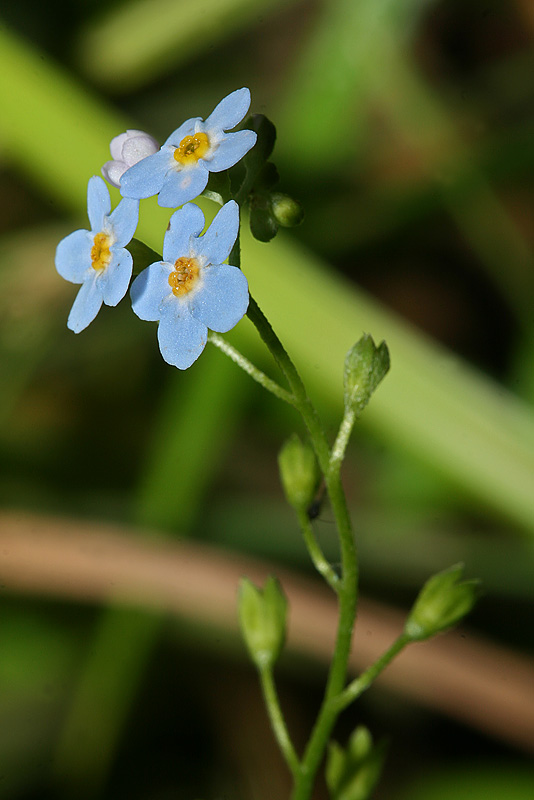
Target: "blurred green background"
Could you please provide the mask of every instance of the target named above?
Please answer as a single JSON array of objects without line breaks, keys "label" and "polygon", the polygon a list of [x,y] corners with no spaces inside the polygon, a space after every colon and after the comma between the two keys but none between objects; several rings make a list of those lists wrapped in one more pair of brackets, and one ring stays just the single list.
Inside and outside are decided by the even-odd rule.
[{"label": "blurred green background", "polygon": [[[277,449],[299,420],[210,349],[183,375],[161,361],[153,326],[139,322],[124,301],[117,309],[103,308],[95,322],[78,337],[65,328],[75,288],[59,280],[53,265],[55,246],[69,231],[85,226],[86,182],[107,159],[110,138],[129,127],[145,129],[162,141],[188,116],[206,116],[227,92],[248,85],[254,111],[267,114],[279,129],[274,158],[281,175],[280,189],[302,200],[307,215],[303,226],[264,245],[243,238],[243,267],[256,298],[295,359],[333,435],[340,415],[343,355],[363,331],[388,342],[393,367],[355,434],[344,470],[360,548],[364,595],[406,609],[428,574],[463,559],[468,577],[481,577],[486,592],[468,625],[525,660],[532,652],[534,495],[534,8],[530,0],[227,0],[19,1],[0,11],[0,501],[2,508],[30,511],[43,521],[55,516],[98,523],[112,522],[267,560],[308,576],[310,569],[295,521],[283,501],[276,468]],[[8,550],[0,566],[0,798],[234,798],[258,800],[286,795],[287,777],[270,739],[253,671],[236,636],[222,627],[206,630],[191,620],[84,604],[73,585],[71,599],[44,599],[10,588]],[[397,693],[375,689],[339,725],[342,740],[362,720],[377,737],[391,735],[389,756],[377,799],[533,797],[532,740],[514,744]],[[325,666],[290,652],[279,665],[282,695],[297,742],[304,741],[323,687]],[[169,213],[150,201],[141,206],[140,238],[159,250]],[[247,320],[230,337],[268,372],[272,368]],[[317,520],[324,548],[336,559],[332,521],[326,504]]]}]

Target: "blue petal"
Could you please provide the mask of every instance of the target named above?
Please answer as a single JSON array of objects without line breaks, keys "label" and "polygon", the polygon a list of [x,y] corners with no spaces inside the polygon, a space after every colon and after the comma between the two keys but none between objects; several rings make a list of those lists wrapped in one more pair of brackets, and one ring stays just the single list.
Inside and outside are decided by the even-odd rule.
[{"label": "blue petal", "polygon": [[206,161],[209,170],[213,172],[219,172],[229,168],[238,162],[254,145],[257,139],[257,134],[249,130],[245,130],[237,132],[225,134],[218,146],[212,158]]},{"label": "blue petal", "polygon": [[110,195],[104,180],[98,176],[94,176],[89,179],[87,198],[88,215],[92,232],[101,232],[104,226],[104,217],[110,213],[111,207]]},{"label": "blue petal", "polygon": [[121,177],[120,190],[123,197],[138,199],[145,199],[158,193],[163,185],[166,174],[174,162],[172,151],[168,148],[163,148],[156,153],[143,159],[128,169]]},{"label": "blue petal", "polygon": [[57,246],[55,258],[55,265],[58,272],[64,279],[74,283],[82,283],[88,270],[91,269],[91,251],[94,241],[94,237],[88,230],[77,230],[65,237]]},{"label": "blue petal", "polygon": [[204,228],[205,222],[204,216],[200,208],[192,203],[188,203],[171,216],[169,224],[169,228],[164,237],[163,248],[163,260],[172,263],[182,256],[188,256],[190,253],[190,242],[191,236],[195,237],[199,236]]},{"label": "blue petal", "polygon": [[170,170],[166,177],[163,185],[158,197],[158,204],[163,207],[176,208],[194,199],[199,196],[207,185],[209,174],[206,167],[202,161],[198,161],[196,165],[187,167],[179,171],[175,170]]},{"label": "blue petal", "polygon": [[132,301],[132,308],[138,317],[147,321],[155,321],[161,319],[165,298],[173,297],[171,288],[168,282],[169,275],[173,268],[171,264],[160,261],[152,264],[140,273],[132,284],[130,293]]},{"label": "blue petal", "polygon": [[208,264],[218,265],[223,263],[228,257],[238,234],[239,226],[239,207],[235,201],[231,200],[220,209],[207,231],[197,242],[197,253],[205,257]]},{"label": "blue petal", "polygon": [[186,136],[193,135],[196,131],[197,122],[198,123],[202,121],[200,117],[196,117],[187,120],[178,128],[174,130],[165,142],[165,145],[171,145],[175,148],[179,146],[181,142]]},{"label": "blue petal", "polygon": [[158,327],[158,340],[162,356],[166,362],[181,369],[188,369],[202,352],[207,340],[207,328],[203,323],[191,316],[187,304],[178,301],[174,303],[169,303]]},{"label": "blue petal", "polygon": [[205,120],[205,126],[206,130],[212,129],[225,130],[233,128],[243,119],[249,108],[251,100],[250,92],[248,88],[243,88],[233,92],[221,100],[209,117]]},{"label": "blue petal", "polygon": [[116,306],[125,295],[128,289],[133,267],[133,260],[131,254],[123,248],[117,248],[115,251],[112,247],[112,260],[101,276],[100,281],[101,289],[104,303],[109,306]]},{"label": "blue petal", "polygon": [[87,327],[94,319],[97,315],[103,302],[101,289],[97,280],[96,270],[94,276],[90,276],[82,285],[76,297],[68,318],[67,325],[73,332],[78,333]]},{"label": "blue petal", "polygon": [[203,285],[190,302],[191,313],[197,319],[213,330],[219,332],[227,332],[236,325],[246,312],[249,300],[247,279],[239,268],[227,265],[209,267],[203,271]]},{"label": "blue petal", "polygon": [[122,200],[109,217],[109,223],[112,227],[115,244],[120,247],[123,247],[130,242],[135,232],[138,223],[139,209],[139,201],[133,199],[127,198]]}]

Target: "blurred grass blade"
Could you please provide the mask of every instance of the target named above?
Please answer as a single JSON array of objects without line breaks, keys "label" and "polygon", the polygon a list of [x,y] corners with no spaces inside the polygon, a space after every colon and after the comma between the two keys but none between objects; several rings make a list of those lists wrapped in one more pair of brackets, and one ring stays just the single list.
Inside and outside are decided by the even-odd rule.
[{"label": "blurred grass blade", "polygon": [[506,299],[525,329],[532,327],[532,295],[534,288],[534,258],[528,243],[517,224],[485,176],[476,151],[464,142],[454,122],[454,115],[424,78],[415,64],[400,49],[390,53],[390,72],[375,75],[373,79],[374,96],[383,106],[401,137],[417,151],[421,171],[431,182],[438,197],[451,216],[463,236],[486,269],[501,294]]},{"label": "blurred grass blade", "polygon": [[[243,242],[243,260],[252,290],[282,340],[286,343],[311,391],[325,402],[341,404],[341,387],[344,356],[356,336],[369,330],[377,341],[385,339],[391,354],[391,370],[362,420],[389,444],[410,452],[483,503],[506,515],[532,534],[534,529],[534,415],[531,408],[422,335],[333,273],[319,260],[281,235],[268,248],[245,234]],[[240,327],[239,332],[243,338],[246,330]]]},{"label": "blurred grass blade", "polygon": [[169,376],[169,385],[156,420],[148,423],[153,431],[151,449],[146,462],[137,497],[136,521],[140,524],[156,526],[161,530],[177,530],[182,534],[189,528],[206,494],[206,490],[217,471],[221,454],[232,439],[252,385],[246,375],[209,345],[202,357],[186,374],[173,370]]},{"label": "blurred grass blade", "polygon": [[[177,531],[182,537],[186,534],[206,497],[213,475],[218,469],[220,455],[233,436],[249,391],[248,379],[215,349],[208,349],[184,382],[182,373],[172,372],[167,393],[160,408],[152,451],[140,483],[134,516],[138,525]],[[98,796],[106,779],[131,707],[164,622],[160,615],[128,610],[111,605],[102,615],[61,734],[54,767],[57,780],[78,787],[83,784],[87,797]]]},{"label": "blurred grass blade", "polygon": [[86,214],[86,194],[83,188],[92,174],[100,174],[101,165],[109,158],[109,143],[114,136],[126,129],[126,121],[109,108],[105,108],[86,88],[82,88],[62,74],[48,61],[46,56],[26,45],[3,25],[0,28],[0,98],[1,102],[0,135],[5,160],[14,160],[29,177],[42,189],[44,197],[60,202],[71,211]]},{"label": "blurred grass blade", "polygon": [[53,345],[63,325],[59,321],[66,301],[70,294],[68,285],[62,286],[54,271],[36,271],[34,265],[55,248],[58,240],[63,236],[62,227],[56,224],[13,233],[0,237],[0,356],[1,370],[0,393],[0,432],[15,408],[18,400],[45,355]]},{"label": "blurred grass blade", "polygon": [[485,178],[477,162],[477,156],[463,141],[455,126],[454,115],[420,73],[405,43],[422,13],[428,10],[428,0],[407,0],[401,4],[393,0],[333,0],[325,4],[289,87],[282,117],[276,121],[280,134],[277,153],[302,169],[330,170],[356,158],[361,144],[362,114],[369,112],[369,98],[382,107],[398,135],[415,147],[422,174],[432,182],[435,193],[454,219],[458,227],[526,328],[530,326],[533,257],[516,224]]},{"label": "blurred grass blade", "polygon": [[341,165],[357,151],[362,134],[362,110],[368,106],[362,104],[376,72],[388,74],[389,68],[389,52],[393,41],[405,38],[422,11],[428,9],[428,0],[330,0],[322,4],[313,28],[293,75],[289,81],[283,109],[275,116],[279,137],[277,154],[295,163],[303,171],[311,169],[315,172],[330,172],[333,167]]},{"label": "blurred grass blade", "polygon": [[187,61],[256,21],[260,22],[265,14],[278,8],[293,5],[294,0],[196,0],[136,0],[112,8],[100,19],[91,24],[82,32],[76,49],[82,69],[90,79],[105,84],[106,88],[123,91],[143,86],[171,68]]}]

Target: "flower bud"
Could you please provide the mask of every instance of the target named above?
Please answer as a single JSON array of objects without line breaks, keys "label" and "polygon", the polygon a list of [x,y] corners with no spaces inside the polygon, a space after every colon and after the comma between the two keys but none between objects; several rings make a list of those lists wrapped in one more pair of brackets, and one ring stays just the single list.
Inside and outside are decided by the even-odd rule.
[{"label": "flower bud", "polygon": [[301,441],[297,434],[293,434],[286,442],[279,453],[278,460],[281,480],[286,497],[289,503],[298,510],[308,509],[314,498],[319,481],[320,474],[315,454],[311,446]]},{"label": "flower bud", "polygon": [[248,650],[252,659],[258,668],[272,667],[280,654],[285,640],[287,608],[287,600],[276,578],[270,576],[267,580],[263,590],[259,589],[247,578],[241,578],[239,593],[239,618],[241,630]]},{"label": "flower bud", "polygon": [[277,192],[271,194],[271,208],[272,214],[276,223],[284,227],[293,227],[301,224],[304,218],[304,212],[300,203],[288,195]]},{"label": "flower bud", "polygon": [[370,398],[389,369],[390,363],[388,347],[383,340],[377,348],[370,334],[365,334],[351,349],[348,353],[345,360],[344,381],[344,397],[346,406],[355,408],[358,415],[368,403]]},{"label": "flower bud", "polygon": [[360,726],[353,733],[345,751],[337,742],[332,742],[329,746],[325,775],[330,794],[333,800],[367,800],[377,783],[381,773],[385,757],[385,742],[374,745],[372,737],[367,728]]},{"label": "flower bud", "polygon": [[129,168],[146,157],[155,153],[159,150],[159,143],[151,136],[145,132],[131,129],[113,138],[110,144],[110,149],[112,160],[106,162],[102,168],[102,173],[105,179],[115,187],[119,188],[122,176]]},{"label": "flower bud", "polygon": [[463,571],[463,564],[458,564],[433,576],[425,583],[418,596],[406,623],[405,632],[413,641],[422,641],[455,625],[472,609],[479,593],[480,584],[478,580],[459,581]]}]

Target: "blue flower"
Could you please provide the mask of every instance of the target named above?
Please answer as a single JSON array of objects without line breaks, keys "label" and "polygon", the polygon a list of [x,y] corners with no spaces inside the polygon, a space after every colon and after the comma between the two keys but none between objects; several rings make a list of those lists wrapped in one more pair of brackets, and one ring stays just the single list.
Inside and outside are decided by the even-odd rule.
[{"label": "blue flower", "polygon": [[158,336],[160,350],[166,362],[181,369],[187,369],[200,355],[206,345],[208,328],[218,332],[228,332],[246,313],[249,301],[247,280],[241,270],[234,266],[222,263],[227,259],[236,239],[239,227],[239,206],[232,200],[223,206],[204,235],[200,236],[205,224],[203,213],[196,205],[189,203],[172,215],[163,245],[163,260],[150,265],[132,282],[131,293],[133,310],[142,320],[159,321]]},{"label": "blue flower", "polygon": [[133,236],[137,226],[139,202],[131,199],[122,200],[112,213],[109,192],[102,178],[94,176],[88,182],[87,205],[91,230],[77,230],[66,237],[58,244],[55,259],[56,269],[62,277],[73,283],[82,284],[70,312],[67,324],[76,334],[87,327],[97,315],[103,302],[111,307],[117,305],[127,292],[133,268],[132,256],[125,248]]},{"label": "blue flower", "polygon": [[255,132],[247,130],[230,133],[224,132],[234,127],[243,119],[250,105],[250,92],[246,87],[231,93],[220,102],[205,122],[199,117],[188,120],[172,133],[158,152],[145,158],[126,171],[121,178],[121,192],[124,197],[143,199],[158,194],[159,206],[175,208],[199,196],[206,186],[210,172],[220,172],[233,166],[254,146],[257,137]]}]

